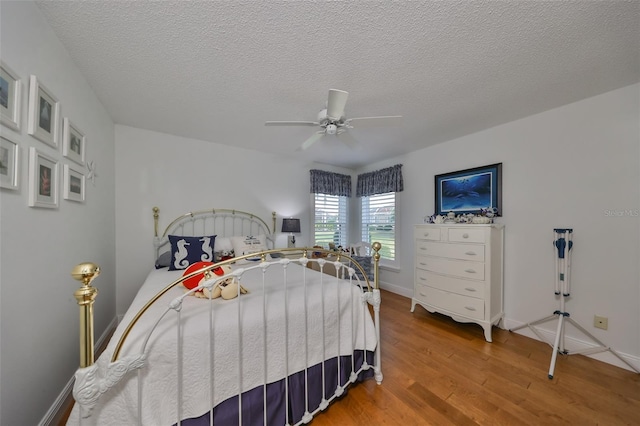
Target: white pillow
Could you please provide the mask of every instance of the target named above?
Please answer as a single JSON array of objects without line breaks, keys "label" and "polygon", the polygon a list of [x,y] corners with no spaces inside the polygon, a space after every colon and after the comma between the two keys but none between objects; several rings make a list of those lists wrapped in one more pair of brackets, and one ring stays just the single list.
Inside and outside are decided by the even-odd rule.
[{"label": "white pillow", "polygon": [[[231,237],[231,243],[233,247],[234,253],[236,257],[258,252],[268,249],[266,242],[266,235],[262,234],[257,236],[237,236]],[[254,258],[250,258],[247,260],[259,260],[261,257],[256,257]]]}]

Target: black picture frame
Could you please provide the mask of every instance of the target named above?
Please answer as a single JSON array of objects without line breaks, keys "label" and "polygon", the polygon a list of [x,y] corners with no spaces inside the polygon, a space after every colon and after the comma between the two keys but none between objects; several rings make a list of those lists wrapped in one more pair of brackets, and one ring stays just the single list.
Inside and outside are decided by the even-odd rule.
[{"label": "black picture frame", "polygon": [[502,162],[489,165],[442,174],[435,175],[435,215],[444,215],[453,211],[456,215],[470,213],[479,214],[484,210],[492,209],[495,216],[502,216]]}]

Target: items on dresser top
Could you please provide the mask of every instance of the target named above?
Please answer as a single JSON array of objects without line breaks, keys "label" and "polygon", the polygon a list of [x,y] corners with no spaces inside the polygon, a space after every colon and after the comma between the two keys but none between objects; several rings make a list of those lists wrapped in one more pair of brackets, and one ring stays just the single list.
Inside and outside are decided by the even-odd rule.
[{"label": "items on dresser top", "polygon": [[438,312],[449,316],[459,322],[473,322],[483,326],[486,341],[491,342],[491,326],[499,323],[503,315],[503,254],[504,226],[495,224],[426,224],[415,226],[414,232],[415,248],[414,294],[411,308],[412,313],[417,303],[430,312]]}]

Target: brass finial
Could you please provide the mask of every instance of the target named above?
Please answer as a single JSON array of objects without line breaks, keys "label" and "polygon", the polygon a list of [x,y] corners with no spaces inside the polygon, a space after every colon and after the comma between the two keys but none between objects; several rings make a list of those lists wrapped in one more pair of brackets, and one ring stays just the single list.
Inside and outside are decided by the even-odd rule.
[{"label": "brass finial", "polygon": [[381,243],[377,242],[374,242],[372,245],[373,250],[377,252],[381,249]]},{"label": "brass finial", "polygon": [[73,278],[83,283],[84,286],[90,286],[91,282],[100,274],[100,267],[92,262],[86,262],[76,265],[73,269],[71,273]]}]

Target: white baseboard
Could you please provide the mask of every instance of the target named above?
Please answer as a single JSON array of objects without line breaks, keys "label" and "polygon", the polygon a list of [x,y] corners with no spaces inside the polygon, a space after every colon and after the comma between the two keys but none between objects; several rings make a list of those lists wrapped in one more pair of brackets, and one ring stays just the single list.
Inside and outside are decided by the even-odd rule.
[{"label": "white baseboard", "polygon": [[380,282],[380,288],[388,291],[408,298],[412,298],[413,296],[413,289],[407,289],[407,288],[388,283],[384,282]]},{"label": "white baseboard", "polygon": [[[640,371],[640,357],[635,356],[617,351],[611,347],[624,362],[607,349],[594,354],[585,354],[585,356],[628,370],[636,372]],[[584,339],[590,339],[589,336],[565,323],[564,347],[570,352],[568,353],[583,351],[601,347],[597,342]],[[513,332],[541,341],[540,337],[525,323],[505,318],[504,317],[502,328],[512,330],[521,327],[523,327]],[[556,333],[555,329],[544,328],[536,325],[536,329],[548,344],[552,347],[555,341]],[[548,323],[553,327],[558,323],[550,320]],[[625,363],[626,362],[634,366],[635,370]],[[573,334],[566,334],[570,332]]]},{"label": "white baseboard", "polygon": [[[61,410],[72,397],[72,393],[75,376],[73,376],[67,383],[61,392],[40,422],[39,422],[38,426],[53,426],[58,419]],[[100,337],[95,344],[94,348],[102,348],[108,343],[107,339],[118,325],[118,318],[114,317],[104,332]]]}]

